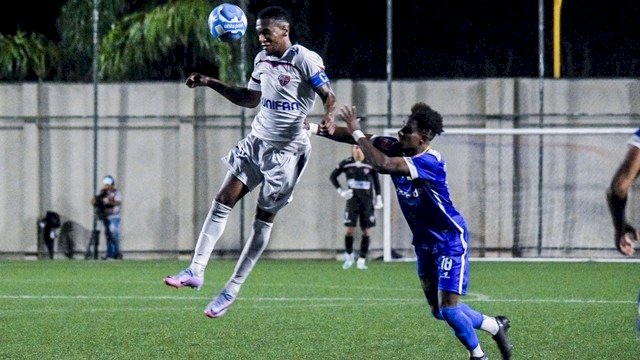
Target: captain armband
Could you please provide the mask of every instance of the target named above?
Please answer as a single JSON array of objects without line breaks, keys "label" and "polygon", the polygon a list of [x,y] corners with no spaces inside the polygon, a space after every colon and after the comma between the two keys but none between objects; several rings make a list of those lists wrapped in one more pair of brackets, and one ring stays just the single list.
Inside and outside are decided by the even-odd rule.
[{"label": "captain armband", "polygon": [[310,84],[313,89],[317,89],[328,83],[329,83],[329,79],[324,70],[320,70],[309,79]]}]

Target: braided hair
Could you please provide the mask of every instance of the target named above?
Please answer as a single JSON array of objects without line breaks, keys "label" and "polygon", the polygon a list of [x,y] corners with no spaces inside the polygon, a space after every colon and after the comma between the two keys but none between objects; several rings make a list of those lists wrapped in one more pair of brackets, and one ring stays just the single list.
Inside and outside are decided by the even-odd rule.
[{"label": "braided hair", "polygon": [[415,120],[419,130],[427,132],[430,141],[437,135],[439,135],[444,132],[443,125],[443,119],[441,115],[423,102],[418,102],[411,107],[411,115],[409,116],[409,120]]}]

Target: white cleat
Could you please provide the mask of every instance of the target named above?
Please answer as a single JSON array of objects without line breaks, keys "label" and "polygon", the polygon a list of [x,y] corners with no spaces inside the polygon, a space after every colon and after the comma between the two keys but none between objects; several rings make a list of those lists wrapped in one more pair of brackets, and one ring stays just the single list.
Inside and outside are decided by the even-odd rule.
[{"label": "white cleat", "polygon": [[236,297],[229,292],[225,289],[223,289],[208,305],[204,311],[204,315],[210,318],[216,318],[221,316],[225,314],[228,309],[233,303]]},{"label": "white cleat", "polygon": [[354,262],[354,255],[352,252],[351,254],[345,253],[344,258],[345,260],[342,267],[344,268],[342,269],[347,269],[351,268]]},{"label": "white cleat", "polygon": [[368,268],[366,264],[366,259],[361,257],[357,259],[357,269],[362,270],[367,270]]}]

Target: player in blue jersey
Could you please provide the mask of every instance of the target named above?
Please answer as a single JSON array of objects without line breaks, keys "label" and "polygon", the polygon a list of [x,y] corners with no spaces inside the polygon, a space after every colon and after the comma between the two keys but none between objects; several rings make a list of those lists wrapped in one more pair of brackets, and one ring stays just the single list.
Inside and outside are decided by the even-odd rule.
[{"label": "player in blue jersey", "polygon": [[607,190],[607,201],[612,218],[614,230],[614,243],[619,252],[626,256],[630,256],[635,253],[634,244],[638,239],[638,232],[635,227],[628,223],[625,213],[628,194],[631,187],[640,174],[640,128],[635,133],[628,141],[629,148],[624,159],[615,173]]},{"label": "player in blue jersey", "polygon": [[[635,252],[634,243],[637,243],[639,236],[637,229],[628,222],[626,218],[626,207],[629,190],[640,174],[640,127],[628,141],[628,149],[624,159],[620,164],[613,177],[606,193],[607,201],[610,213],[612,218],[614,231],[614,243],[618,251],[625,256],[632,256]],[[640,337],[640,293],[639,291],[637,303],[636,326],[637,337]]]},{"label": "player in blue jersey", "polygon": [[[463,217],[455,208],[450,198],[447,182],[445,162],[441,154],[430,146],[431,141],[444,131],[441,115],[423,103],[416,103],[411,110],[411,114],[398,134],[398,138],[366,135],[361,131],[355,107],[347,106],[341,109],[340,116],[347,122],[347,127],[336,127],[334,133],[320,135],[337,141],[358,144],[364,153],[367,160],[380,173],[389,174],[395,186],[399,204],[413,234],[413,243],[417,259],[417,271],[425,296],[435,318],[446,321],[462,344],[466,347],[472,360],[488,358],[481,347],[475,329],[484,330],[492,335],[497,344],[503,359],[511,359],[512,345],[507,335],[510,325],[509,319],[503,316],[491,317],[478,312],[460,300],[466,294],[469,278],[469,234]],[[315,133],[319,127],[310,124],[310,131]]]},{"label": "player in blue jersey", "polygon": [[176,288],[189,287],[198,289],[203,286],[205,269],[215,245],[224,231],[229,214],[236,203],[256,187],[260,187],[255,216],[251,232],[230,278],[222,289],[205,308],[204,313],[207,317],[215,318],[223,315],[236,299],[241,288],[269,242],[271,231],[276,214],[292,200],[294,190],[308,163],[311,150],[309,135],[305,129],[305,120],[319,96],[324,103],[323,130],[332,132],[335,109],[335,95],[330,85],[322,59],[318,54],[299,44],[292,44],[290,37],[291,16],[287,10],[277,6],[270,6],[259,12],[256,22],[256,30],[262,50],[255,57],[253,70],[247,87],[232,86],[200,73],[192,73],[185,82],[191,88],[206,86],[216,91],[236,105],[252,108],[261,105],[251,125],[251,132],[237,143],[224,160],[228,167],[225,179],[212,204],[199,235],[190,266],[175,275],[164,277],[164,284]]}]

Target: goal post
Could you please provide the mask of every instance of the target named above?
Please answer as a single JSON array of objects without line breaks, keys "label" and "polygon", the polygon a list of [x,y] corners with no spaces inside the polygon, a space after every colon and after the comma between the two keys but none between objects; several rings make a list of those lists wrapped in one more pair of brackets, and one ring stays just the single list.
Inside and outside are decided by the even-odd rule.
[{"label": "goal post", "polygon": [[[440,152],[446,162],[450,195],[454,205],[464,215],[470,234],[471,257],[534,258],[620,258],[614,246],[612,225],[605,199],[605,192],[615,171],[627,150],[626,140],[638,129],[629,127],[593,127],[505,128],[484,128],[460,127],[448,128],[432,142],[432,147]],[[415,259],[411,243],[412,235],[398,205],[394,187],[389,175],[382,175],[384,200],[383,223],[383,261],[411,261]],[[630,219],[640,219],[640,201],[633,201],[633,188],[626,209]],[[384,129],[384,135],[396,136],[397,129]]]}]

